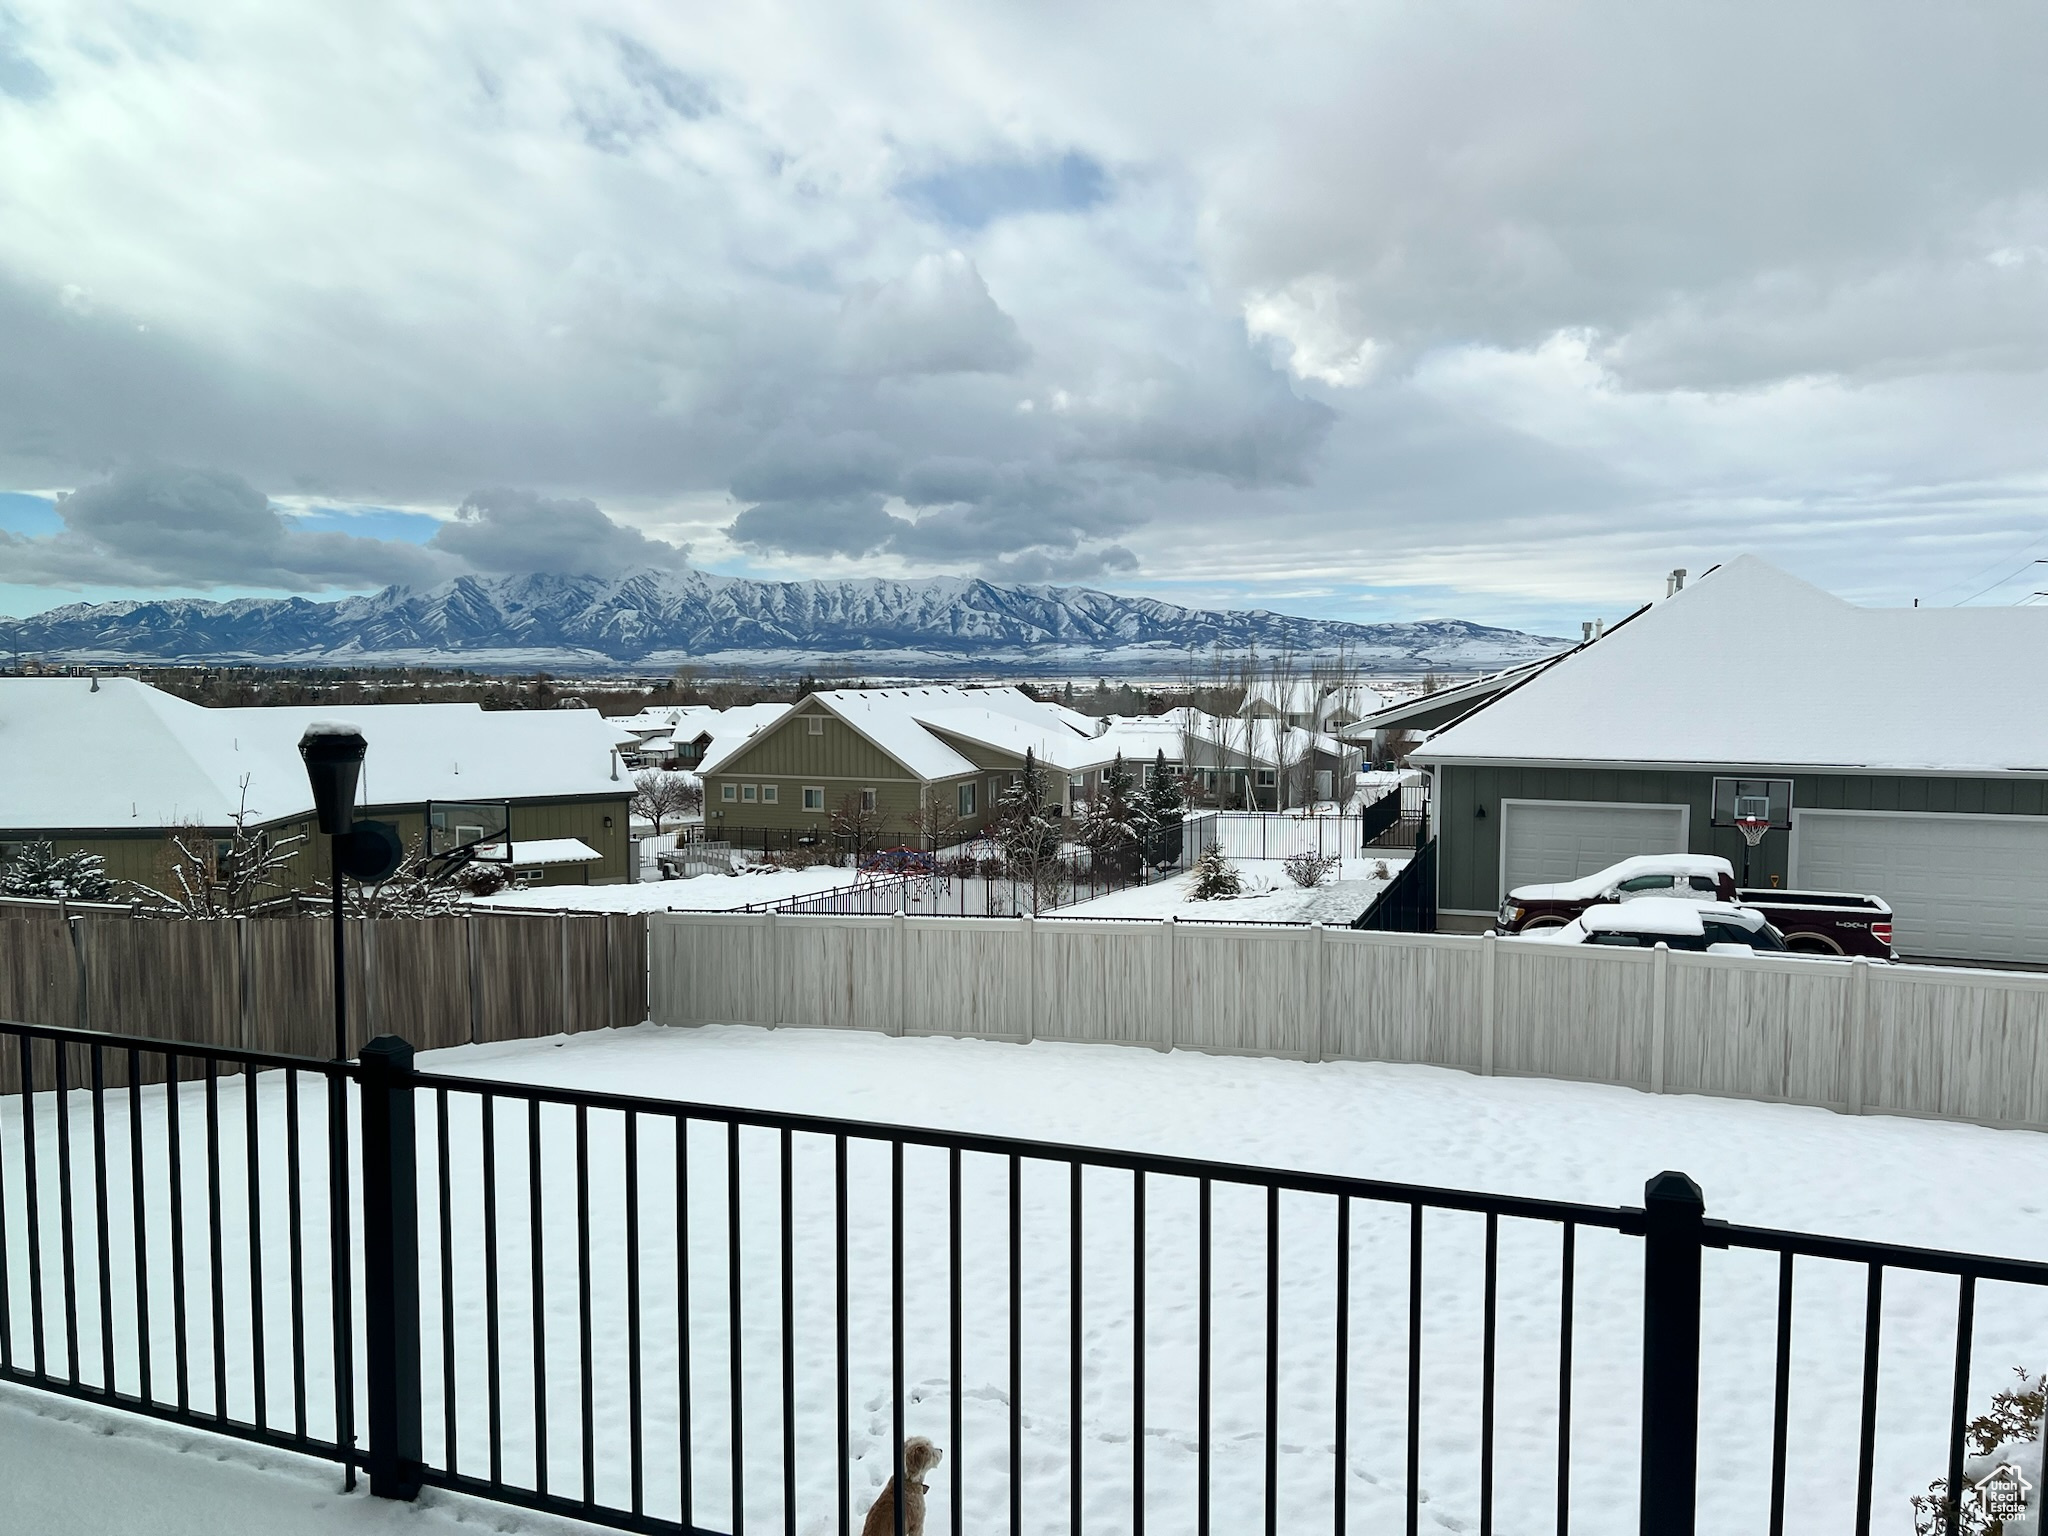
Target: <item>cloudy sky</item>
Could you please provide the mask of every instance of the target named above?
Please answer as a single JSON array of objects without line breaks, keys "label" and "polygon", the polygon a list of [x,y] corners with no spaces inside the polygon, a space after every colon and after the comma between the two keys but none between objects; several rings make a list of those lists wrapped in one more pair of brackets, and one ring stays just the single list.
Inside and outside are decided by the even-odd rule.
[{"label": "cloudy sky", "polygon": [[2035,5],[1646,5],[974,3],[294,5],[272,0],[0,0],[0,613],[140,593],[342,592],[459,573],[678,566],[764,576],[985,574],[1367,619],[1445,614],[1559,630],[1662,590],[1662,572],[1752,550],[1858,600],[2013,603],[2047,585],[2048,301],[2048,12]]}]

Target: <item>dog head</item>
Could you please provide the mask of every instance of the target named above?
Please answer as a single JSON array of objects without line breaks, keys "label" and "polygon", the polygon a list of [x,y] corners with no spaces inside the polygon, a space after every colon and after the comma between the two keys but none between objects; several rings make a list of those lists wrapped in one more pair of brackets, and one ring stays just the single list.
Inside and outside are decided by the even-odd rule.
[{"label": "dog head", "polygon": [[904,1443],[903,1462],[906,1476],[911,1479],[918,1479],[941,1462],[944,1453],[927,1438],[921,1436],[911,1438]]}]

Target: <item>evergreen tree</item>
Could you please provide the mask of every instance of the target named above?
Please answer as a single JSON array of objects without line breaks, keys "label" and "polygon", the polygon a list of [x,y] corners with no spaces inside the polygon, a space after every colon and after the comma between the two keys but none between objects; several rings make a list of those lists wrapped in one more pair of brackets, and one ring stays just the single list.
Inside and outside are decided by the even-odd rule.
[{"label": "evergreen tree", "polygon": [[996,800],[996,841],[1013,863],[1035,866],[1056,856],[1061,841],[1057,821],[1045,814],[1043,777],[1032,749],[1027,748],[1022,771],[1017,780],[1003,789]]},{"label": "evergreen tree", "polygon": [[1163,749],[1157,755],[1150,784],[1145,789],[1148,826],[1148,856],[1155,868],[1178,864],[1183,854],[1183,820],[1185,801],[1184,788],[1180,779],[1169,771]]},{"label": "evergreen tree", "polygon": [[1128,878],[1137,874],[1145,854],[1151,822],[1149,801],[1135,792],[1133,778],[1119,753],[1101,776],[1098,794],[1090,804],[1081,829],[1081,839],[1088,848],[1097,867]]},{"label": "evergreen tree", "polygon": [[1238,871],[1223,854],[1220,843],[1210,843],[1195,862],[1193,897],[1198,900],[1224,899],[1242,894],[1242,881]]},{"label": "evergreen tree", "polygon": [[105,873],[105,860],[99,855],[81,851],[58,856],[49,840],[23,844],[0,868],[0,894],[15,897],[96,901],[110,898],[113,885]]}]

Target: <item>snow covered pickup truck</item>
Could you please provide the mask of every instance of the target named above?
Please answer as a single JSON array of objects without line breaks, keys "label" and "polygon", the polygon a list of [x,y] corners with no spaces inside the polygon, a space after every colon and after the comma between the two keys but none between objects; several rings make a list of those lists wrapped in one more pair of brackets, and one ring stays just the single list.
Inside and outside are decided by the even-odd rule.
[{"label": "snow covered pickup truck", "polygon": [[1880,897],[1853,894],[1736,887],[1730,862],[1717,856],[1686,854],[1636,856],[1574,881],[1519,887],[1510,892],[1497,913],[1498,932],[1514,935],[1563,926],[1598,904],[1624,904],[1646,898],[1674,898],[1696,902],[1733,904],[1759,911],[1784,936],[1785,946],[1794,952],[1891,960],[1892,910]]}]

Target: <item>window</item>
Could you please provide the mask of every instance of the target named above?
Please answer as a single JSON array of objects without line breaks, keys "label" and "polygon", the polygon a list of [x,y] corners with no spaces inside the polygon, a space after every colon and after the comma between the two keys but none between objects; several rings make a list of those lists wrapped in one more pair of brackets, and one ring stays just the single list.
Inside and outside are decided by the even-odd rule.
[{"label": "window", "polygon": [[824,732],[824,719],[822,715],[812,715],[807,717],[806,724],[807,734],[814,736],[821,736]]},{"label": "window", "polygon": [[802,807],[805,811],[820,812],[825,809],[825,790],[819,786],[805,786],[802,791]]},{"label": "window", "polygon": [[761,787],[761,799],[763,804],[779,804],[779,785],[768,784]]},{"label": "window", "polygon": [[744,803],[754,803],[757,799],[757,786],[753,784],[747,784],[741,787],[741,798]]},{"label": "window", "polygon": [[[1655,941],[1646,939],[1643,935],[1621,932],[1594,932],[1589,934],[1585,942],[1591,945],[1614,947],[1632,947],[1637,948],[1652,947]],[[1678,947],[1677,941],[1672,940],[1673,947]]]},{"label": "window", "polygon": [[1277,782],[1277,769],[1257,769],[1257,783],[1259,787],[1266,788],[1274,787]]},{"label": "window", "polygon": [[977,785],[971,781],[956,786],[956,813],[959,818],[973,817],[977,812]]},{"label": "window", "polygon": [[1622,893],[1635,894],[1657,891],[1667,891],[1672,887],[1673,877],[1668,874],[1655,874],[1635,877],[1618,883],[1617,890]]},{"label": "window", "polygon": [[737,799],[737,787],[731,783],[721,784],[720,794],[721,800],[728,803],[733,802]]},{"label": "window", "polygon": [[861,789],[861,808],[863,812],[873,812],[877,806],[877,791],[872,787]]},{"label": "window", "polygon": [[1695,891],[1710,892],[1717,892],[1719,888],[1718,883],[1714,878],[1708,876],[1694,875],[1689,878],[1689,887]]}]

